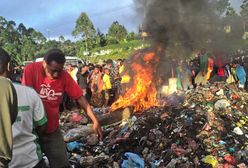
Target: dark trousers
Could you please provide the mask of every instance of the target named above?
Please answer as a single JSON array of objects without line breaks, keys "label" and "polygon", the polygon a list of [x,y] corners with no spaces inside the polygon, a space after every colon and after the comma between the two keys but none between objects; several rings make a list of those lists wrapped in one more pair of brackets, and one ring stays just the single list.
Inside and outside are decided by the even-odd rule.
[{"label": "dark trousers", "polygon": [[47,168],[47,167],[44,160],[42,159],[37,165],[32,168]]},{"label": "dark trousers", "polygon": [[56,131],[50,134],[41,135],[40,138],[40,143],[42,150],[45,154],[48,159],[50,167],[53,168],[65,168],[70,167],[65,143],[61,132],[60,129],[57,129]]}]

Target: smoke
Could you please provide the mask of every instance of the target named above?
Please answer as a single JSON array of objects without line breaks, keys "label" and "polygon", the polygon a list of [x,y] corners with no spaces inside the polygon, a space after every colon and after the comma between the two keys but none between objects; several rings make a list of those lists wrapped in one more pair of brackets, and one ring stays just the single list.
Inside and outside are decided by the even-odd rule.
[{"label": "smoke", "polygon": [[213,51],[214,49],[227,50],[231,49],[233,44],[229,42],[239,38],[240,40],[242,35],[238,34],[234,37],[228,37],[224,30],[224,24],[218,11],[216,5],[217,0],[134,0],[136,4],[137,10],[140,16],[144,19],[142,27],[149,35],[152,40],[155,47],[159,46],[165,49],[167,57],[178,58],[184,58],[188,56],[194,51],[205,47],[209,51]]},{"label": "smoke", "polygon": [[[138,92],[134,88],[142,77],[146,78],[145,82],[142,81],[144,86],[139,88],[149,88],[144,91],[143,97],[136,97],[135,101],[140,100],[148,100],[145,96],[149,97],[150,94],[153,87],[159,88],[163,85],[169,85],[170,81],[177,81],[175,80],[168,80],[175,77],[175,69],[178,62],[191,56],[194,51],[198,51],[203,48],[212,53],[222,56],[224,54],[216,51],[226,51],[231,50],[237,39],[241,40],[242,35],[238,32],[227,34],[224,29],[225,25],[223,17],[220,13],[216,4],[219,0],[134,0],[139,15],[143,20],[142,28],[148,35],[148,40],[152,40],[152,47],[146,50],[139,51],[131,56],[126,63],[124,74],[130,77],[131,81],[122,86],[124,94],[122,98],[123,102],[130,102],[130,96],[138,95],[133,93]],[[152,56],[148,53],[154,53],[159,58],[146,60]],[[235,25],[237,28],[238,24]]]}]

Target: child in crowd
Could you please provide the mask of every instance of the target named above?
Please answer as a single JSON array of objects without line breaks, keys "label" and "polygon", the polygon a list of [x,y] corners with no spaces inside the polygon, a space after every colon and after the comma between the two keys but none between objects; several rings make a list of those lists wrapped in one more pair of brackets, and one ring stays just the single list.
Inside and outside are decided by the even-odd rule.
[{"label": "child in crowd", "polygon": [[104,107],[107,107],[109,103],[109,97],[110,99],[109,93],[112,88],[110,76],[110,70],[109,68],[105,68],[104,70],[103,81],[103,85],[104,101]]}]

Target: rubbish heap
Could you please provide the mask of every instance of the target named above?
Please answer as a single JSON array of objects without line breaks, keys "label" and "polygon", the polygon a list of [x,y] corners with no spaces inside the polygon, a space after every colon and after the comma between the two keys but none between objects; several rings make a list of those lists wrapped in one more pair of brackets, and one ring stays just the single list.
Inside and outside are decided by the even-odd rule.
[{"label": "rubbish heap", "polygon": [[[128,118],[103,126],[104,136],[103,141],[99,141],[96,135],[92,134],[92,125],[88,124],[88,119],[78,112],[63,113],[61,119],[61,125],[64,132],[64,137],[70,156],[70,161],[74,167],[113,168],[141,168],[145,167],[158,168],[188,168],[195,167],[206,168],[210,167],[225,168],[244,168],[248,167],[248,93],[239,91],[235,86],[227,85],[223,83],[215,83],[215,84],[199,87],[182,94],[175,94],[159,100],[163,106],[159,107],[155,107],[140,113],[134,113]],[[93,109],[98,116],[104,115],[102,109]]]}]

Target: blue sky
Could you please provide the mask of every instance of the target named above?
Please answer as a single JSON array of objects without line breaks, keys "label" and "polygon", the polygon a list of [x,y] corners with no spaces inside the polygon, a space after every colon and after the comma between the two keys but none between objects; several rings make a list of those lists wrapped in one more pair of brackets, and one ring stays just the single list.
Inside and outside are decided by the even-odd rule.
[{"label": "blue sky", "polygon": [[[4,17],[8,20],[14,20],[17,24],[22,23],[27,27],[32,27],[43,33],[47,37],[57,37],[60,35],[64,35],[65,37],[69,37],[75,25],[76,20],[82,11],[87,12],[96,27],[100,29],[102,32],[106,32],[113,21],[118,21],[122,24],[130,31],[137,31],[139,25],[141,21],[136,15],[133,0],[0,0],[0,16]],[[233,5],[237,9],[238,9],[242,0],[231,0]]]}]

